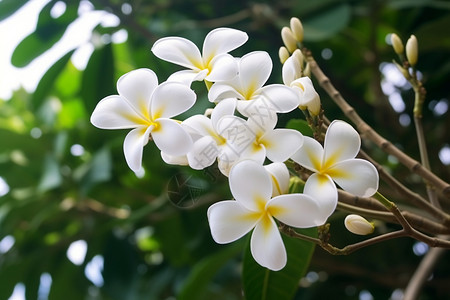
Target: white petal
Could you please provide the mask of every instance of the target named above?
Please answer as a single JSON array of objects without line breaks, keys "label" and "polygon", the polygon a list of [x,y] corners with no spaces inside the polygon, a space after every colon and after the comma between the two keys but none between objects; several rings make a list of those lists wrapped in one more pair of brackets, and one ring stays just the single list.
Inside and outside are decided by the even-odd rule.
[{"label": "white petal", "polygon": [[211,62],[209,67],[211,71],[205,79],[211,82],[224,81],[233,79],[238,73],[238,68],[236,60],[231,55],[227,54],[223,54],[215,57]]},{"label": "white petal", "polygon": [[196,95],[190,88],[183,84],[175,82],[164,82],[156,88],[152,96],[151,109],[152,118],[155,122],[158,118],[170,118],[174,116],[178,115],[186,111],[194,105],[196,99]]},{"label": "white petal", "polygon": [[303,144],[299,150],[290,158],[302,166],[312,171],[317,172],[321,169],[321,166],[323,154],[323,150],[322,146],[319,142],[314,139],[310,137],[304,136],[303,140]]},{"label": "white petal", "polygon": [[230,98],[220,101],[214,108],[212,113],[211,114],[211,119],[212,125],[217,131],[217,125],[219,121],[222,117],[227,116],[234,115],[234,114],[236,107],[236,100],[231,98]]},{"label": "white petal", "polygon": [[189,166],[194,169],[200,170],[212,165],[215,161],[219,152],[219,150],[215,141],[211,136],[205,136],[196,141],[193,145],[190,151],[186,154],[189,162]]},{"label": "white petal", "polygon": [[210,136],[214,135],[215,131],[213,127],[212,126],[211,119],[210,119],[203,115],[195,115],[188,118],[182,122],[183,127],[188,128],[188,132],[191,133],[195,133],[201,136]]},{"label": "white petal", "polygon": [[[256,162],[262,166],[266,158],[266,149],[263,144],[256,144],[255,142],[250,144],[247,148],[238,153],[239,155],[239,159],[242,160],[251,160]],[[238,148],[234,145],[232,145],[228,144],[229,148],[230,147]]]},{"label": "white petal", "polygon": [[359,197],[370,197],[378,190],[379,178],[378,173],[374,165],[367,161],[362,159],[350,159],[336,164],[327,172],[338,185],[343,189]]},{"label": "white petal", "polygon": [[274,162],[283,162],[296,153],[303,144],[303,135],[299,132],[295,130],[289,129],[275,129],[265,134],[260,141],[265,145],[267,153],[267,158]]},{"label": "white petal", "polygon": [[163,60],[186,67],[187,68],[199,71],[205,68],[203,64],[202,58],[199,50],[196,45],[189,40],[184,38],[176,37],[168,37],[157,40],[151,49],[154,55]]},{"label": "white petal", "polygon": [[297,74],[298,76],[296,61],[294,56],[290,56],[285,62],[282,67],[282,75],[283,83],[288,86],[290,86],[293,81],[297,79]]},{"label": "white petal", "polygon": [[318,223],[325,223],[327,218],[333,213],[336,207],[338,198],[337,190],[336,186],[329,176],[322,175],[315,173],[310,176],[306,181],[303,193],[312,197],[319,205],[321,212],[322,213],[318,216],[323,218],[318,220]]},{"label": "white petal", "polygon": [[261,97],[264,97],[276,111],[276,112],[285,113],[289,112],[295,109],[299,106],[300,100],[296,92],[289,87],[284,85],[278,84],[272,84],[262,88],[259,92]]},{"label": "white petal", "polygon": [[258,136],[262,136],[265,132],[272,131],[275,127],[277,123],[278,119],[276,112],[269,106],[260,99],[249,101],[245,101],[251,105],[246,106],[246,109],[245,113],[248,118],[248,125]]},{"label": "white petal", "polygon": [[184,70],[176,72],[170,75],[167,81],[176,82],[178,82],[190,87],[193,81],[203,81],[208,73],[207,69],[201,71],[188,70]]},{"label": "white petal", "polygon": [[242,99],[243,97],[236,89],[236,88],[228,83],[222,83],[221,82],[213,84],[208,93],[208,98],[210,102],[219,102],[222,100],[229,98]]},{"label": "white petal", "polygon": [[347,123],[343,121],[338,120],[334,120],[329,126],[326,133],[325,137],[324,146],[324,158],[323,160],[324,168],[329,167],[336,163],[344,160],[349,159],[355,158],[360,149],[361,141],[358,133],[352,126]]},{"label": "white petal", "polygon": [[162,151],[170,155],[177,156],[184,155],[189,152],[192,146],[192,140],[188,133],[186,132],[180,124],[173,120],[169,119],[160,118],[157,123],[157,127],[152,132],[152,137],[157,147]]},{"label": "white petal", "polygon": [[272,69],[272,62],[270,57],[268,53],[263,51],[256,51],[247,54],[242,57],[239,62],[239,76],[242,86],[245,91],[240,91],[246,99],[251,99],[250,96],[253,95],[253,92],[261,88],[265,83],[268,79],[271,73]]},{"label": "white petal", "polygon": [[269,176],[262,165],[250,160],[244,160],[233,166],[230,172],[229,181],[230,189],[232,194],[237,201],[248,209],[257,212],[263,210],[266,203],[270,198],[272,194],[272,184]]},{"label": "white petal", "polygon": [[251,240],[250,242],[251,252],[256,262],[262,266],[274,271],[281,270],[286,264],[287,260],[287,256],[283,241],[273,218],[265,216],[256,226],[252,234]]},{"label": "white petal", "polygon": [[226,139],[229,146],[232,147],[235,152],[239,154],[246,150],[255,140],[256,135],[248,125],[246,120],[239,117],[233,116],[223,116],[217,124],[217,133]]},{"label": "white petal", "polygon": [[186,155],[180,156],[172,156],[165,153],[161,151],[161,156],[164,162],[168,164],[174,165],[178,165],[185,166],[189,165]]},{"label": "white petal", "polygon": [[99,128],[104,129],[119,129],[134,128],[146,122],[145,121],[142,116],[136,112],[126,100],[122,97],[118,95],[113,95],[104,98],[98,103],[91,116],[90,120],[93,125]]},{"label": "white petal", "polygon": [[158,80],[156,74],[152,70],[148,69],[136,69],[120,77],[117,83],[117,89],[120,95],[124,97],[132,106],[135,110],[147,118],[148,118],[150,106],[151,96],[158,84]]},{"label": "white petal", "polygon": [[218,163],[218,167],[220,171],[224,176],[228,177],[231,169],[240,159],[239,155],[231,148],[227,146],[223,147],[221,147],[219,155],[217,158]]},{"label": "white petal", "polygon": [[273,163],[263,166],[269,174],[271,178],[272,182],[272,197],[274,197],[283,194],[287,194],[289,189],[290,174],[288,169],[284,163]]},{"label": "white petal", "polygon": [[301,228],[307,228],[322,225],[329,215],[324,213],[324,210],[320,207],[318,202],[311,196],[304,194],[288,194],[275,197],[268,202],[267,206],[273,216],[280,221],[290,226]]},{"label": "white petal", "polygon": [[125,138],[123,147],[126,161],[128,165],[132,171],[136,172],[140,170],[142,165],[143,147],[147,144],[149,140],[149,136],[153,126],[141,126],[129,132]]},{"label": "white petal", "polygon": [[207,63],[211,61],[213,57],[223,53],[226,53],[235,49],[242,45],[247,41],[248,37],[246,33],[242,31],[234,29],[228,28],[217,28],[208,33],[208,34],[205,38],[202,51],[203,55],[204,62]]},{"label": "white petal", "polygon": [[248,210],[236,201],[232,200],[218,202],[210,206],[207,212],[208,219],[211,232],[213,238],[216,242],[221,244],[233,242],[248,233],[256,224],[259,216]]}]

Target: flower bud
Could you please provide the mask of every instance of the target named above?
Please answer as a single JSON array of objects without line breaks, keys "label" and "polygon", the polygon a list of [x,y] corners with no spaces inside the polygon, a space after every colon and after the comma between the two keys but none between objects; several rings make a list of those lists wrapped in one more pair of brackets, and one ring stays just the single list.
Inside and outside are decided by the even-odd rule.
[{"label": "flower bud", "polygon": [[296,48],[297,50],[297,46],[296,44],[297,42],[290,28],[286,27],[283,27],[281,31],[281,35],[283,42],[286,47],[291,53],[295,51]]},{"label": "flower bud", "polygon": [[374,229],[374,227],[373,223],[369,222],[364,218],[358,215],[354,214],[349,214],[345,219],[344,223],[346,228],[351,232],[355,234],[362,235],[367,235],[373,233]]},{"label": "flower bud", "polygon": [[393,47],[395,52],[400,55],[401,54],[403,54],[404,48],[403,44],[401,40],[397,34],[393,33],[391,35],[391,43]]},{"label": "flower bud", "polygon": [[298,18],[294,17],[290,19],[290,27],[294,36],[297,41],[301,43],[303,41],[304,33],[303,27],[301,22]]},{"label": "flower bud", "polygon": [[290,56],[288,50],[287,51],[286,47],[282,46],[283,47],[280,47],[278,54],[279,54],[279,58],[281,63],[284,64],[285,62],[289,57]]},{"label": "flower bud", "polygon": [[409,64],[412,66],[416,65],[418,58],[418,43],[417,38],[413,35],[411,35],[406,44],[406,54]]}]

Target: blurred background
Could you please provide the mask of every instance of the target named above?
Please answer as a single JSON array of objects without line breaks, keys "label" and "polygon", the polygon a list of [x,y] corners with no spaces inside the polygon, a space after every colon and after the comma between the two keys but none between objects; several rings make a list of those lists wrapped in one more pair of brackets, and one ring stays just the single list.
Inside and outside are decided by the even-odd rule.
[{"label": "blurred background", "polygon": [[[136,175],[128,168],[123,156],[122,143],[127,131],[100,130],[90,125],[89,118],[96,104],[105,96],[116,93],[116,81],[123,74],[137,68],[152,68],[161,82],[179,68],[156,58],[149,49],[158,38],[171,35],[186,37],[201,47],[205,35],[216,27],[231,27],[248,32],[249,41],[231,54],[240,56],[251,51],[264,50],[271,55],[274,65],[270,83],[281,82],[281,64],[278,58],[278,48],[282,45],[280,31],[294,15],[303,21],[305,32],[305,43],[331,81],[363,118],[380,133],[416,159],[420,159],[412,121],[413,91],[391,62],[396,56],[390,45],[389,33],[396,32],[405,42],[414,33],[419,41],[418,69],[428,93],[424,108],[424,123],[432,170],[446,180],[450,179],[450,120],[448,116],[450,72],[450,2],[430,0],[316,0],[255,1],[245,0],[192,1],[180,0],[64,0],[1,0],[0,8],[0,299],[231,299],[242,299],[241,263],[244,244],[218,245],[211,238],[206,217],[207,207],[216,201],[230,198],[227,181],[214,166],[202,171],[193,171],[186,167],[169,166],[162,161],[158,150],[150,143],[144,149],[144,172]],[[348,256],[333,256],[317,247],[309,269],[300,283],[296,299],[401,299],[405,286],[428,249],[426,244],[403,238],[368,247]],[[445,252],[422,291],[420,299],[447,299],[450,294],[450,256]],[[412,175],[394,159],[366,144],[367,151],[407,186],[420,193],[425,191],[421,179]],[[342,223],[344,212],[336,212],[330,219],[332,236],[330,241],[340,247],[362,239],[347,233]],[[345,119],[345,116],[316,84],[328,119]],[[193,83],[199,98],[191,113],[201,113],[210,106],[203,83]],[[393,229],[396,225],[377,223],[378,233]],[[297,111],[287,118],[303,118]],[[280,127],[287,122],[285,118],[280,120]]]}]

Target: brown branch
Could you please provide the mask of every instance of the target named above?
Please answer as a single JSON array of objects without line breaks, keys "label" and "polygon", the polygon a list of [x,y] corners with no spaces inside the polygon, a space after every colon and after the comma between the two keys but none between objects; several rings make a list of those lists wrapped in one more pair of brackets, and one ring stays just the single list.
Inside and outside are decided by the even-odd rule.
[{"label": "brown branch", "polygon": [[360,117],[352,106],[351,107],[333,85],[327,76],[325,75],[316,62],[309,51],[305,50],[304,54],[307,59],[311,69],[312,74],[316,77],[321,86],[344,113],[356,126],[361,134],[364,135],[373,142],[381,149],[387,153],[392,155],[395,157],[412,172],[420,176],[434,186],[438,192],[448,199],[450,199],[450,184],[444,181],[433,173],[425,168],[417,161],[413,159],[396,147],[390,142],[381,136],[364,121]]}]

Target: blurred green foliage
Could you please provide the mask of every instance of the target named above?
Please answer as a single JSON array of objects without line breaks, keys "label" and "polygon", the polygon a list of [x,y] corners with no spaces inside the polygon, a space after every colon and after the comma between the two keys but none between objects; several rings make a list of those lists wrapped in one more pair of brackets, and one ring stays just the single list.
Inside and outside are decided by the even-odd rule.
[{"label": "blurred green foliage", "polygon": [[[26,299],[46,299],[39,290],[42,274],[50,274],[52,282],[47,299],[241,299],[244,285],[250,299],[259,299],[265,290],[241,278],[242,267],[248,280],[262,275],[293,291],[283,298],[310,299],[357,299],[361,293],[370,292],[375,299],[388,299],[397,289],[403,289],[421,259],[412,250],[415,241],[403,239],[372,246],[345,257],[333,257],[317,247],[313,255],[312,244],[292,245],[300,241],[286,241],[291,263],[283,273],[267,275],[248,259],[245,240],[224,246],[215,244],[210,235],[205,211],[212,202],[230,198],[227,181],[213,166],[205,171],[193,171],[187,168],[165,165],[153,144],[144,148],[145,175],[138,177],[129,170],[123,156],[122,145],[126,132],[98,130],[90,124],[89,117],[98,101],[108,95],[116,93],[115,82],[123,74],[136,68],[146,67],[155,70],[161,82],[178,68],[158,59],[149,50],[157,38],[172,35],[187,37],[200,46],[206,33],[217,27],[232,27],[248,32],[250,41],[232,53],[237,57],[254,50],[268,51],[275,63],[271,82],[281,82],[281,65],[276,55],[282,43],[279,33],[293,15],[302,19],[305,30],[305,43],[335,85],[366,121],[384,136],[415,157],[419,158],[413,126],[399,123],[399,116],[412,116],[413,96],[411,89],[398,88],[405,101],[405,111],[395,112],[381,89],[380,64],[393,61],[394,52],[386,42],[387,33],[396,32],[404,41],[413,33],[419,40],[419,69],[428,92],[424,113],[424,124],[433,170],[443,178],[449,178],[450,170],[438,158],[438,152],[450,142],[448,113],[440,114],[432,109],[440,102],[449,104],[450,52],[450,2],[433,0],[277,1],[221,0],[217,1],[145,0],[124,2],[115,0],[90,0],[93,9],[107,11],[118,16],[121,23],[116,27],[96,27],[93,33],[95,48],[84,71],[76,69],[70,59],[74,51],[69,52],[50,67],[32,94],[19,90],[7,101],[0,101],[0,175],[10,188],[0,199],[0,241],[14,240],[13,246],[0,254],[0,299],[8,299],[18,282],[26,286]],[[50,11],[57,1],[50,0],[40,12],[36,31],[25,38],[14,51],[11,61],[17,67],[25,66],[54,45],[77,16],[80,3],[86,5],[87,1],[63,1],[67,8],[59,18],[50,17]],[[449,281],[450,257],[445,255],[425,287],[421,299],[445,299],[450,293]],[[371,154],[407,185],[418,191],[424,191],[421,181],[371,145],[366,145]],[[344,214],[338,211],[331,219],[332,241],[342,246],[360,239],[345,231],[342,222]],[[80,265],[73,264],[66,255],[69,246],[80,239],[87,242],[87,253]],[[0,20],[8,18],[28,1],[4,0],[0,2]],[[317,86],[327,116],[331,119],[346,118]],[[98,259],[103,262],[100,282],[92,282],[84,273]],[[123,44],[110,43],[107,38],[120,29],[127,29],[129,39]],[[203,91],[193,113],[201,113],[209,104]],[[302,280],[300,288],[283,280],[282,275]],[[266,293],[267,299],[284,299],[273,290]],[[379,224],[380,231],[390,228],[391,224]],[[385,194],[396,200],[390,190],[382,190]],[[183,193],[191,193],[187,203]],[[303,118],[297,113],[288,117]]]}]

